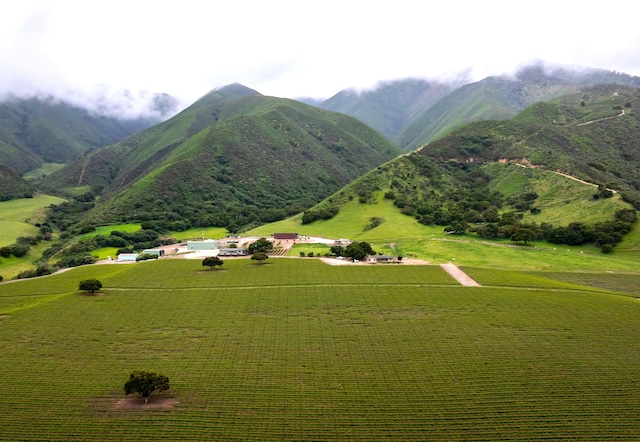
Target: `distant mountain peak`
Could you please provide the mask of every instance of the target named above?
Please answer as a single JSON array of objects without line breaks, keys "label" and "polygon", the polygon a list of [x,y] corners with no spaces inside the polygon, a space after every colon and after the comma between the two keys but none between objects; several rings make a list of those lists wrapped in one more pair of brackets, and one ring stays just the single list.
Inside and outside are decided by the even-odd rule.
[{"label": "distant mountain peak", "polygon": [[257,91],[241,84],[236,82],[213,89],[208,95],[212,93],[223,96],[228,97],[239,97],[253,95],[262,95]]}]

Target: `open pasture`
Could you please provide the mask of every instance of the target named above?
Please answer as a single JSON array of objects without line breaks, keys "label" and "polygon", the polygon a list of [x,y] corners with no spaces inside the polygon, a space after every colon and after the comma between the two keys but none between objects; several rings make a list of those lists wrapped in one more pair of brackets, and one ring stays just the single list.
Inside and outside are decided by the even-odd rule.
[{"label": "open pasture", "polygon": [[[0,436],[2,440],[328,440],[636,440],[640,430],[640,305],[635,299],[534,275],[532,287],[525,287],[528,274],[521,277],[522,288],[497,286],[508,274],[497,277],[493,286],[474,288],[460,286],[437,266],[327,266],[318,260],[280,258],[258,266],[247,259],[226,260],[221,270],[207,271],[199,261],[166,259],[154,262],[86,266],[48,277],[0,285],[0,338],[4,344],[1,359]],[[122,408],[123,385],[132,369],[157,371],[170,377],[171,390],[151,397],[152,405],[170,397],[175,405],[151,410]],[[76,291],[79,279],[99,278],[105,286],[98,296],[87,296]],[[480,282],[488,276],[477,271]]]},{"label": "open pasture", "polygon": [[25,198],[0,202],[0,247],[14,243],[18,236],[36,235],[39,229],[33,225],[44,220],[44,211],[46,207],[52,204],[59,204],[65,200],[57,197],[42,195],[37,195],[33,198]]}]

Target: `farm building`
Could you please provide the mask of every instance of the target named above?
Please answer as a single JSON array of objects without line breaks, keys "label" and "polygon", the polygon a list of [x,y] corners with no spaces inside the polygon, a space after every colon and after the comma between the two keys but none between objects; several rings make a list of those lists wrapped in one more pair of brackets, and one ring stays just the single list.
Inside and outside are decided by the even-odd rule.
[{"label": "farm building", "polygon": [[214,250],[219,249],[219,241],[215,240],[205,240],[201,241],[187,241],[187,250],[191,251]]},{"label": "farm building", "polygon": [[351,244],[352,241],[351,240],[342,238],[342,239],[335,240],[334,243],[335,246],[346,246],[350,244]]},{"label": "farm building", "polygon": [[138,253],[120,253],[118,256],[117,261],[120,262],[135,262],[139,255]]},{"label": "farm building", "polygon": [[300,236],[296,233],[274,233],[273,238],[274,236],[274,240],[297,240]]},{"label": "farm building", "polygon": [[144,249],[142,253],[145,254],[150,255],[154,255],[158,257],[159,258],[164,256],[165,252],[165,250],[163,249]]},{"label": "farm building", "polygon": [[374,264],[379,263],[391,263],[395,262],[395,258],[394,256],[386,255],[371,255],[367,257],[367,262],[370,263]]},{"label": "farm building", "polygon": [[221,248],[219,252],[218,256],[246,256],[247,254],[246,250],[242,248]]}]

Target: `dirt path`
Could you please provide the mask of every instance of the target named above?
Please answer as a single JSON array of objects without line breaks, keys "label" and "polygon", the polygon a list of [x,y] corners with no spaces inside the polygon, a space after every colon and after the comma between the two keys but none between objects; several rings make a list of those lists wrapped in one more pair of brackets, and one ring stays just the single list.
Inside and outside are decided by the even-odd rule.
[{"label": "dirt path", "polygon": [[610,119],[620,117],[625,115],[625,111],[623,108],[620,113],[620,114],[612,116],[606,117],[601,118],[589,121],[582,123],[576,125],[578,126],[583,126],[591,124],[595,122]]},{"label": "dirt path", "polygon": [[[597,188],[600,187],[596,184],[592,183],[562,172],[545,169],[545,170],[575,181]],[[537,166],[530,165],[526,165],[521,163],[515,162],[516,165],[523,168],[537,168]],[[613,193],[617,193],[615,189],[606,188]]]},{"label": "dirt path", "polygon": [[459,282],[463,286],[475,287],[479,287],[481,285],[473,279],[458,267],[451,263],[439,265],[450,275]]}]

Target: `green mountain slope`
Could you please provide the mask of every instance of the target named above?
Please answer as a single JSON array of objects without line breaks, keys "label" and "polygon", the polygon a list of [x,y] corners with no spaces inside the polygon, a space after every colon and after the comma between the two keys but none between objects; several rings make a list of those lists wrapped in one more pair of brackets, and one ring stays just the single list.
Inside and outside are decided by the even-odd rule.
[{"label": "green mountain slope", "polygon": [[44,183],[51,188],[88,185],[101,195],[95,216],[113,220],[138,219],[185,219],[196,225],[222,225],[234,229],[248,224],[275,220],[313,205],[372,168],[398,155],[400,150],[382,136],[352,117],[315,108],[295,101],[264,96],[240,85],[232,85],[210,93],[168,121],[141,132],[120,143],[89,154],[48,178]]},{"label": "green mountain slope", "polygon": [[395,139],[399,133],[427,108],[431,107],[441,98],[447,95],[457,87],[453,84],[447,84],[417,79],[409,79],[381,83],[375,90],[358,92],[354,90],[344,90],[319,105],[321,108],[347,114],[359,119],[391,140]]},{"label": "green mountain slope", "polygon": [[345,113],[363,121],[406,150],[412,150],[445,135],[452,130],[472,121],[507,119],[534,103],[572,94],[599,84],[618,84],[640,88],[640,78],[604,70],[557,67],[535,64],[523,68],[513,76],[490,77],[478,82],[467,84],[448,84],[411,79],[385,83],[375,90],[364,92],[359,94],[352,91],[343,91],[321,104],[321,107]]},{"label": "green mountain slope", "polygon": [[423,154],[440,161],[455,160],[461,162],[475,162],[517,161],[554,170],[561,170],[593,183],[602,184],[636,195],[640,188],[638,173],[640,166],[640,117],[636,110],[640,103],[640,91],[634,88],[611,85],[602,85],[577,94],[560,98],[552,102],[535,104],[508,121],[492,121],[472,123],[459,129],[442,139],[433,142],[421,150]]},{"label": "green mountain slope", "polygon": [[[88,150],[112,144],[159,121],[157,119],[141,118],[128,120],[98,115],[85,109],[52,99],[16,99],[0,103],[0,163],[21,174],[39,167],[43,163],[67,163],[79,157]],[[171,100],[158,97],[157,106],[165,111]]]},{"label": "green mountain slope", "polygon": [[[394,253],[409,251],[427,259],[440,259],[444,256],[458,256],[454,246],[427,244],[426,240],[456,242],[458,248],[467,250],[466,259],[492,261],[492,266],[513,253],[503,250],[495,254],[487,253],[486,240],[494,240],[502,247],[513,247],[513,243],[547,240],[543,243],[555,253],[557,245],[587,247],[588,253],[597,253],[597,247],[607,254],[634,228],[635,212],[632,207],[640,208],[638,186],[640,123],[635,109],[640,105],[640,90],[623,86],[604,85],[548,103],[538,103],[524,110],[511,120],[470,123],[410,154],[395,159],[364,175],[318,205],[287,221],[261,228],[251,233],[262,234],[268,231],[295,231],[299,233],[351,238],[360,241],[389,243],[383,251]],[[559,265],[563,258],[555,257],[555,265]],[[602,184],[620,191],[610,191]],[[473,244],[482,238],[480,246]]]},{"label": "green mountain slope", "polygon": [[31,185],[30,185],[18,175],[5,166],[0,165],[0,201],[5,201],[19,198],[32,197],[34,191]]}]

